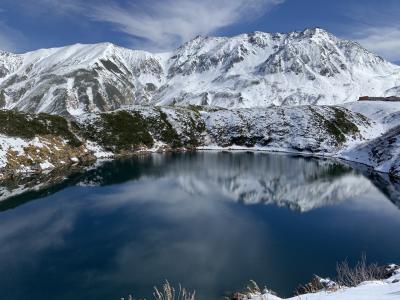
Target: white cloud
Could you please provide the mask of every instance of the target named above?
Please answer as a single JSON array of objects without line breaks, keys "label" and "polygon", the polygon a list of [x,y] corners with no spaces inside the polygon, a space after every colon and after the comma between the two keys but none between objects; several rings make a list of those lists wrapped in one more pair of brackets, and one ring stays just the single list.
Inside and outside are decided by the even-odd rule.
[{"label": "white cloud", "polygon": [[[58,17],[60,15],[78,17],[83,21],[91,21],[107,23],[116,31],[127,34],[127,40],[132,42],[137,47],[149,49],[165,50],[175,47],[197,35],[209,35],[224,27],[260,17],[270,10],[271,8],[284,2],[286,0],[163,0],[131,1],[127,0],[121,1],[93,0],[25,0],[15,3],[26,13],[35,17],[42,16]],[[16,0],[4,0],[11,2]]]},{"label": "white cloud", "polygon": [[206,35],[214,32],[224,27],[247,20],[251,18],[257,18],[261,16],[274,6],[283,2],[285,0],[206,0],[202,1],[196,0],[157,0],[144,4],[138,5],[132,4],[128,4],[124,6],[113,4],[104,4],[93,6],[87,12],[90,17],[97,21],[106,22],[112,24],[116,30],[126,33],[132,37],[144,40],[145,44],[164,49],[174,47],[185,41],[190,39],[197,35]]},{"label": "white cloud", "polygon": [[399,26],[391,27],[368,27],[360,31],[360,36],[357,40],[360,44],[366,48],[380,55],[389,60],[394,61],[400,61],[400,23]]},{"label": "white cloud", "polygon": [[[26,14],[38,16],[39,15],[56,16],[64,14],[69,14],[78,13],[84,9],[85,5],[84,6],[85,1],[81,0],[67,0],[69,1],[61,0],[23,0],[14,4],[19,6]],[[4,0],[13,3],[17,0]]]},{"label": "white cloud", "polygon": [[348,23],[345,27],[348,33],[347,38],[355,40],[367,49],[378,54],[388,60],[395,61],[400,61],[400,21],[398,17],[400,14],[399,0],[386,0],[384,6],[379,3],[359,3],[346,7],[346,10],[342,13],[352,22],[350,27]]}]

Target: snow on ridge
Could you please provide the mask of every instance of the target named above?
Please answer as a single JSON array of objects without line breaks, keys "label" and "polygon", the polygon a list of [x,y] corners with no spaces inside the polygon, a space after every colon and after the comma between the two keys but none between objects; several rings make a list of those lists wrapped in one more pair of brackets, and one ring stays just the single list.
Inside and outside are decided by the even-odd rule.
[{"label": "snow on ridge", "polygon": [[[400,67],[389,63],[354,42],[342,40],[319,28],[283,34],[257,32],[228,37],[198,37],[169,53],[154,53],[123,48],[109,43],[72,45],[64,47],[38,50],[19,55],[0,55],[3,59],[4,70],[0,67],[0,89],[4,91],[5,108],[16,108],[24,111],[35,112],[41,111],[66,115],[82,114],[86,112],[107,111],[133,104],[151,105],[185,105],[189,104],[219,106],[227,108],[253,107],[274,105],[337,104],[355,100],[362,95],[381,95],[400,92]],[[88,104],[88,86],[92,87],[94,101]]]}]

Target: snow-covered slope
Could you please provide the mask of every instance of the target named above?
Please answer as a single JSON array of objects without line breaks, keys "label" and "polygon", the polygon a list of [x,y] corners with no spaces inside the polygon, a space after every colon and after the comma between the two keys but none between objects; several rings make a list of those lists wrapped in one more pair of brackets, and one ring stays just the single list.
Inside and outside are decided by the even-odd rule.
[{"label": "snow-covered slope", "polygon": [[347,159],[365,164],[371,166],[378,171],[388,173],[392,176],[399,177],[400,171],[400,126],[397,126],[384,134],[370,141],[361,144],[349,149],[343,150],[341,156]]},{"label": "snow-covered slope", "polygon": [[146,52],[124,49],[108,43],[88,45],[79,44],[62,48],[44,49],[20,55],[0,54],[5,76],[0,76],[0,92],[2,96],[4,108],[14,108],[28,112],[47,112],[66,115],[70,114],[75,115],[90,111],[109,111],[134,102],[145,103],[149,101],[154,90],[164,82],[163,67],[163,55],[154,55]]},{"label": "snow-covered slope", "polygon": [[317,28],[288,34],[255,32],[231,37],[198,37],[186,43],[171,53],[156,54],[126,49],[110,44],[76,45],[59,48],[39,50],[20,55],[0,52],[0,107],[17,109],[30,112],[45,112],[77,115],[83,112],[108,111],[129,104],[199,104],[235,108],[278,105],[317,104],[337,104],[355,100],[361,95],[400,95],[400,67],[389,63],[364,49],[356,43],[339,39],[324,30]]},{"label": "snow-covered slope", "polygon": [[338,156],[353,161],[362,163],[371,166],[376,170],[382,172],[389,173],[390,176],[399,177],[400,173],[400,153],[399,149],[400,143],[400,104],[397,102],[384,102],[380,101],[376,102],[364,101],[366,102],[357,102],[344,104],[343,106],[352,111],[363,115],[367,117],[371,120],[371,127],[367,130],[368,134],[367,140],[356,143],[351,147],[347,147],[338,152]]}]

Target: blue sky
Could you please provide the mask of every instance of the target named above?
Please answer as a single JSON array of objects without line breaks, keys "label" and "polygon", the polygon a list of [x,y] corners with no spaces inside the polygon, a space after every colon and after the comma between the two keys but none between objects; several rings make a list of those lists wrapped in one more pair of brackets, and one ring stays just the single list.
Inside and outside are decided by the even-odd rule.
[{"label": "blue sky", "polygon": [[377,53],[391,61],[400,62],[400,0],[337,0],[333,1],[321,0],[140,0],[0,0],[0,49],[18,52],[77,43],[92,43],[108,41],[125,47],[158,51],[164,51],[175,47],[197,35],[231,35],[255,31],[282,32],[301,30],[308,27],[321,27],[342,38],[357,40],[368,49]]}]

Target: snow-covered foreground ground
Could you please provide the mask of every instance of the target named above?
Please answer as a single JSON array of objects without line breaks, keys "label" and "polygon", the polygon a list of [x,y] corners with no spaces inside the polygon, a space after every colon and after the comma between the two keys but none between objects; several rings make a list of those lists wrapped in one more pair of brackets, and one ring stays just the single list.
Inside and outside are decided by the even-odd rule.
[{"label": "snow-covered foreground ground", "polygon": [[[397,270],[397,273],[388,279],[380,281],[373,281],[365,282],[356,287],[348,288],[342,288],[334,292],[330,292],[324,291],[296,296],[288,299],[293,300],[391,300],[400,299],[400,270]],[[247,299],[251,300],[282,300],[282,298],[266,293],[262,295],[255,295]]]}]

